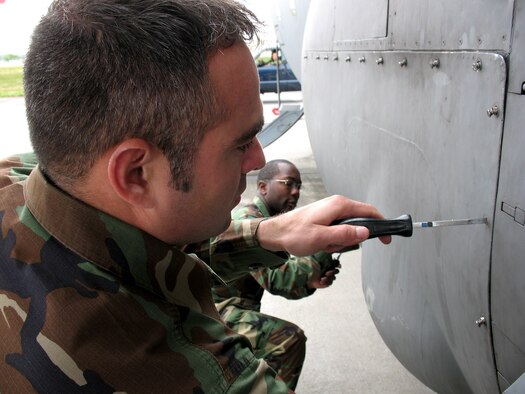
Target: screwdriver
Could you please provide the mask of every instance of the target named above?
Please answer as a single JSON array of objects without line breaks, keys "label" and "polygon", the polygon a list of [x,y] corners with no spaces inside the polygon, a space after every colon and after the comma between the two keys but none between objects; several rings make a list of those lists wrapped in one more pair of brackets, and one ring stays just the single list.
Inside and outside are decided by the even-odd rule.
[{"label": "screwdriver", "polygon": [[348,218],[335,221],[331,224],[346,224],[356,226],[363,226],[368,228],[369,232],[369,239],[386,235],[397,235],[407,237],[412,236],[413,228],[429,228],[445,226],[467,225],[476,224],[488,224],[487,218],[448,220],[413,222],[410,214],[405,214],[396,218],[390,219],[360,218]]}]

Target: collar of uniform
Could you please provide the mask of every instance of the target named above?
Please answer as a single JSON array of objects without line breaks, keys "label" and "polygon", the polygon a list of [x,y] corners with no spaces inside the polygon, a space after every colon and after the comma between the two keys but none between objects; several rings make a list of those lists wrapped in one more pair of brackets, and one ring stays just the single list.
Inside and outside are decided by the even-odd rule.
[{"label": "collar of uniform", "polygon": [[260,210],[264,217],[270,217],[270,215],[269,211],[264,202],[259,196],[255,196],[253,200],[253,204],[255,204],[259,210]]},{"label": "collar of uniform", "polygon": [[[205,292],[209,288],[210,278],[207,266],[195,256],[185,254],[175,247],[171,246],[144,232],[112,216],[102,212],[78,200],[51,184],[37,167],[29,176],[24,187],[24,195],[27,207],[38,222],[48,233],[64,245],[90,262],[129,282],[155,293],[171,302],[205,312],[210,308],[207,301],[211,298],[211,291]],[[177,281],[186,279],[189,284],[191,275],[191,286],[176,286]],[[200,291],[196,294],[190,290],[196,288]]]}]

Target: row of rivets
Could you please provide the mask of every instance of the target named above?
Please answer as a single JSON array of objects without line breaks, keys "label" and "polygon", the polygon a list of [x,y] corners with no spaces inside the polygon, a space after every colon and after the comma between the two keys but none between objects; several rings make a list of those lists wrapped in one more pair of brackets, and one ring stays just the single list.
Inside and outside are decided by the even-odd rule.
[{"label": "row of rivets", "polygon": [[[496,104],[487,110],[487,115],[490,117],[494,116],[497,117],[499,116],[499,108]],[[478,58],[472,65],[472,69],[477,72],[480,72],[482,69],[482,61]],[[431,60],[429,64],[431,68],[440,68],[440,58],[436,58]],[[397,63],[402,67],[408,67],[408,62],[407,58],[403,58]],[[376,59],[376,65],[384,65],[384,57],[380,57]],[[361,63],[367,62],[365,56],[362,56],[357,59]],[[345,59],[345,62],[350,63],[352,58],[348,55]],[[338,62],[339,58],[336,54],[332,59]],[[327,54],[322,58],[325,60],[329,60],[329,56]],[[316,60],[320,60],[320,55],[316,55],[315,58]],[[525,92],[525,84],[524,82],[522,89]],[[308,55],[304,55],[304,59],[308,59]]]},{"label": "row of rivets", "polygon": [[[482,71],[482,61],[478,58],[472,65],[472,69],[477,72]],[[440,68],[440,62],[439,57],[430,61],[430,68]],[[408,64],[407,58],[403,58],[397,63],[402,67],[406,67]],[[379,57],[376,61],[376,64],[381,65],[385,63],[383,57]],[[365,63],[367,59],[363,56],[358,58],[360,63]],[[351,62],[351,58],[352,57],[348,56],[344,59],[347,63]],[[338,61],[339,57],[336,55],[331,59],[334,61]],[[326,55],[322,58],[325,60],[329,60],[329,56]],[[320,55],[316,55],[315,58],[316,60],[320,60]],[[308,59],[308,55],[306,55],[302,58]]]}]

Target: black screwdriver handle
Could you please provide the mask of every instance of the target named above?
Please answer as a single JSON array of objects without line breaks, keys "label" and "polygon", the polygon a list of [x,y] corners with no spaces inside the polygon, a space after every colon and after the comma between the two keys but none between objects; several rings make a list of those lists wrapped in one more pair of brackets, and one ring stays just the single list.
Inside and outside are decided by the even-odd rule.
[{"label": "black screwdriver handle", "polygon": [[397,235],[407,237],[412,236],[413,230],[411,215],[405,214],[396,218],[390,219],[360,218],[351,218],[334,221],[332,224],[346,224],[356,226],[363,226],[369,228],[369,239],[385,235]]}]

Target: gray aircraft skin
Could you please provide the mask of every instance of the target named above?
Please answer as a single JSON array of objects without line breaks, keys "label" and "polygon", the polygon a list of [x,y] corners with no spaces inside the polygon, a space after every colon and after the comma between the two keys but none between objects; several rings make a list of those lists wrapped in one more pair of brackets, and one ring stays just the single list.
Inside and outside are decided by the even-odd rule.
[{"label": "gray aircraft skin", "polygon": [[[439,393],[494,393],[506,391],[525,371],[525,129],[525,0],[334,0],[284,1],[279,3],[278,35],[290,64],[301,61],[301,71],[294,69],[302,81],[305,118],[314,155],[327,191],[374,204],[389,218],[409,212],[414,220],[488,218],[488,224],[415,230],[411,238],[395,237],[388,247],[373,239],[362,244],[362,284],[369,311],[382,338],[401,363],[427,386]],[[301,48],[299,60],[292,54],[292,48]]]}]

